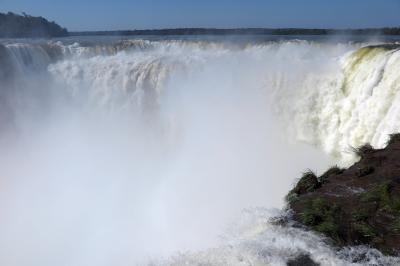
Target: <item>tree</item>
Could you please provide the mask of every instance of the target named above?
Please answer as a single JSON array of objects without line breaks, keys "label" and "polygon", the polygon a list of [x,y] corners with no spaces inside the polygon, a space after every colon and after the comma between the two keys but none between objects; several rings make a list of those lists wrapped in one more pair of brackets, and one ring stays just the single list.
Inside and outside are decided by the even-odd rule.
[{"label": "tree", "polygon": [[31,16],[23,12],[22,15],[15,14],[11,12],[6,13],[8,14],[0,13],[0,37],[16,38],[23,37],[61,37],[69,35],[67,29],[63,28],[54,22],[50,22],[42,17],[37,17]]}]

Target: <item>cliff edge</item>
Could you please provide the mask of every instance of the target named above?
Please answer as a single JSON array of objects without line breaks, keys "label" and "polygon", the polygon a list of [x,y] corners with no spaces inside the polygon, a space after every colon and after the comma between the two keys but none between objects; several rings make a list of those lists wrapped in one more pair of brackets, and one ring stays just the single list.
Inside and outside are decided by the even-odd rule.
[{"label": "cliff edge", "polygon": [[317,176],[311,171],[306,172],[287,196],[288,207],[292,210],[294,220],[307,227],[331,238],[337,246],[360,245],[368,245],[390,255],[400,255],[400,134],[393,134],[384,149],[374,149],[368,144],[354,150],[361,159],[346,170],[334,166],[321,176]]}]

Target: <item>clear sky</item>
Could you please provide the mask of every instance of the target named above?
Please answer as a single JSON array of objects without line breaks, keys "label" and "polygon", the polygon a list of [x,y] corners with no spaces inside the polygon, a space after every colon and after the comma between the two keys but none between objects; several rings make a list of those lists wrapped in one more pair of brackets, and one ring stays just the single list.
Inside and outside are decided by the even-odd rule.
[{"label": "clear sky", "polygon": [[18,13],[25,12],[32,15],[40,15],[55,21],[70,30],[105,30],[128,29],[169,28],[184,27],[215,27],[224,28],[247,27],[274,27],[343,28],[379,27],[390,26],[400,26],[400,0],[0,0],[0,12],[12,11]]}]

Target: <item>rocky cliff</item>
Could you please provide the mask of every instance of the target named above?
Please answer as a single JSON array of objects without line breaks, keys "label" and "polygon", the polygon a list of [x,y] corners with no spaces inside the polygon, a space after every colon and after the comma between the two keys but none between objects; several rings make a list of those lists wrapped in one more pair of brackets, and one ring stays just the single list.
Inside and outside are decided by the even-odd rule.
[{"label": "rocky cliff", "polygon": [[287,196],[288,206],[292,211],[294,220],[307,227],[331,238],[337,246],[358,245],[367,245],[379,249],[385,254],[400,255],[400,133],[392,135],[385,149],[375,149],[367,145],[354,150],[361,159],[346,170],[334,166],[321,176],[316,175],[310,171],[306,172],[293,189]]}]

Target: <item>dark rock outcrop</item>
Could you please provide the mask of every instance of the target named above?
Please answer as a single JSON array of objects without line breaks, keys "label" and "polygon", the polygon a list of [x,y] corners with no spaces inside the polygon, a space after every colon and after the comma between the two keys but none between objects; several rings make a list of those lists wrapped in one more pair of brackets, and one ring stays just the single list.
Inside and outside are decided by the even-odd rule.
[{"label": "dark rock outcrop", "polygon": [[288,260],[287,265],[288,266],[319,266],[319,264],[318,264],[312,260],[308,254],[302,254],[292,259]]},{"label": "dark rock outcrop", "polygon": [[341,169],[335,166],[319,177],[310,172],[305,173],[296,186],[287,196],[288,206],[293,212],[294,220],[310,228],[331,238],[337,246],[358,245],[368,245],[378,249],[386,254],[395,255],[400,255],[400,134],[393,134],[390,139],[386,148],[382,149],[374,149],[369,144],[354,150],[361,160],[347,169]]},{"label": "dark rock outcrop", "polygon": [[33,37],[63,37],[68,35],[68,31],[60,26],[54,22],[50,22],[42,17],[36,17],[25,14],[21,15],[15,14],[10,12],[6,14],[0,13],[0,37],[10,38]]}]

